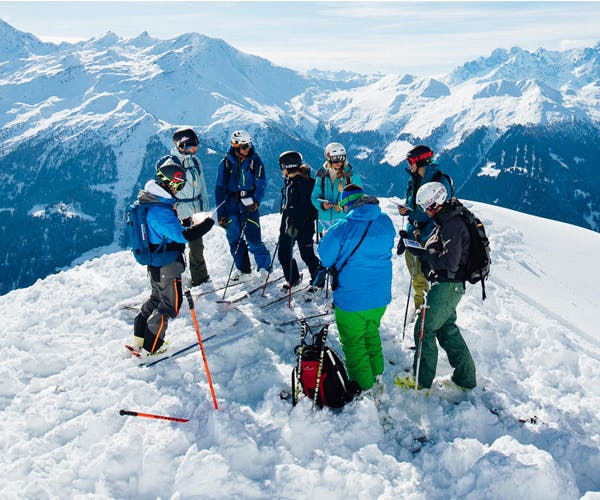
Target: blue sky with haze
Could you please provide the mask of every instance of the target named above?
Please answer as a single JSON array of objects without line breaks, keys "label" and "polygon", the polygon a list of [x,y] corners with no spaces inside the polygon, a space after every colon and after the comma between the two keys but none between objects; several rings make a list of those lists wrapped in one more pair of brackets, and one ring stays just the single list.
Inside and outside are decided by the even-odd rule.
[{"label": "blue sky with haze", "polygon": [[145,31],[155,38],[168,39],[184,33],[195,32],[222,39],[242,51],[264,57],[276,64],[299,70],[314,68],[326,70],[348,70],[363,73],[410,73],[427,76],[444,73],[469,60],[488,55],[493,49],[517,46],[531,51],[541,47],[556,50],[595,45],[600,39],[600,2],[0,2],[0,18],[22,31],[30,32],[42,40],[54,42],[86,40],[111,31],[123,38],[132,38]]}]

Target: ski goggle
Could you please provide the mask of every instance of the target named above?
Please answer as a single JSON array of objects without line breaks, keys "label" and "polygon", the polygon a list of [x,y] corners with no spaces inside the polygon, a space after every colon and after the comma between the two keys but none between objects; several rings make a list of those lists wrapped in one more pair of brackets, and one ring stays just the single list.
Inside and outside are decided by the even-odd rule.
[{"label": "ski goggle", "polygon": [[344,155],[334,155],[336,156],[331,156],[330,155],[329,160],[332,164],[335,163],[342,163],[346,160],[346,156]]},{"label": "ski goggle", "polygon": [[180,171],[175,172],[172,179],[170,179],[160,171],[157,172],[157,177],[165,184],[176,192],[182,190],[186,182],[184,173]]},{"label": "ski goggle", "polygon": [[247,142],[241,143],[232,141],[232,143],[231,143],[234,148],[241,149],[248,149],[252,147],[252,143],[251,142]]},{"label": "ski goggle", "polygon": [[430,158],[434,155],[432,151],[428,151],[418,156],[410,157],[406,158],[408,162],[411,166],[419,162]]},{"label": "ski goggle", "polygon": [[193,138],[184,137],[178,141],[177,146],[181,149],[186,150],[196,146],[199,144],[197,139],[192,137]]}]

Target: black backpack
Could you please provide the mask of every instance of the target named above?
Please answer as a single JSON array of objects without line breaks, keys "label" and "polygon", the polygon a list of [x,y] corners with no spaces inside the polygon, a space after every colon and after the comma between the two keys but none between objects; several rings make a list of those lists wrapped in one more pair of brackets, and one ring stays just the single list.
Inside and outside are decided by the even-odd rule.
[{"label": "black backpack", "polygon": [[[353,399],[361,390],[355,382],[349,380],[343,363],[335,352],[325,344],[328,331],[328,325],[324,325],[318,334],[314,335],[306,322],[301,321],[301,343],[294,349],[297,356],[297,365],[292,371],[292,402],[295,407],[299,398],[300,390],[319,407],[326,406],[334,408],[340,408]],[[306,343],[305,338],[309,330],[312,336],[311,344]]]},{"label": "black backpack", "polygon": [[489,275],[491,263],[489,240],[486,234],[485,227],[481,220],[477,217],[458,200],[455,200],[456,206],[460,208],[460,213],[468,228],[470,237],[470,245],[465,278],[469,283],[474,284],[481,281],[482,291],[482,300],[486,299],[485,286],[485,281]]}]

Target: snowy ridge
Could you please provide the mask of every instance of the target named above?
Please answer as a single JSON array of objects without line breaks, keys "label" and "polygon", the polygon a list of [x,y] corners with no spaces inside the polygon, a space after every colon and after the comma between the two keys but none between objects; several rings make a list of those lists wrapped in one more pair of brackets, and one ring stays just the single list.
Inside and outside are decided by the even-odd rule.
[{"label": "snowy ridge", "polygon": [[[37,498],[49,496],[101,496],[107,498],[234,498],[514,498],[575,499],[599,490],[600,404],[600,346],[594,313],[600,305],[596,256],[600,254],[599,233],[478,203],[467,203],[484,221],[491,241],[493,264],[486,302],[481,304],[479,286],[470,286],[458,309],[459,324],[475,358],[481,388],[471,401],[455,405],[396,389],[391,380],[412,362],[410,333],[402,344],[401,333],[408,278],[403,259],[394,255],[393,301],[384,317],[381,330],[387,362],[384,377],[391,400],[389,413],[396,423],[383,429],[374,403],[367,398],[350,404],[340,412],[314,411],[305,399],[294,409],[277,395],[288,384],[299,334],[297,325],[278,327],[260,321],[278,322],[325,310],[327,301],[305,303],[296,298],[290,311],[285,303],[261,309],[259,298],[239,303],[235,309],[216,305],[215,294],[196,298],[196,312],[203,337],[216,334],[219,343],[205,345],[220,409],[215,412],[198,351],[145,369],[124,354],[123,344],[131,338],[133,312],[122,307],[142,302],[148,294],[147,272],[125,251],[108,254],[0,297],[0,309],[5,325],[1,364],[0,492],[4,498]],[[205,239],[207,263],[215,284],[225,280],[230,264],[224,231],[214,228]],[[171,322],[167,336],[175,347],[195,342],[195,331],[186,305],[178,318]],[[120,408],[192,419],[186,425],[118,415]],[[271,250],[275,247],[280,216],[262,217],[265,241]],[[380,202],[399,230],[402,221],[389,200]],[[442,352],[437,376],[447,376],[449,368]],[[338,351],[337,330],[332,323],[329,337]],[[197,297],[204,287],[191,290]],[[499,409],[496,416],[487,406]]]}]

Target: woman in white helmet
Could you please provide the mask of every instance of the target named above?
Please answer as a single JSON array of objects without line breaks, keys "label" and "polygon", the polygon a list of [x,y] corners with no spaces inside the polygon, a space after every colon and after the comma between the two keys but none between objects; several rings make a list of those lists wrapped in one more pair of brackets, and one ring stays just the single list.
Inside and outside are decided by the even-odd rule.
[{"label": "woman in white helmet", "polygon": [[324,153],[326,161],[316,174],[316,181],[313,190],[311,200],[318,212],[318,231],[322,234],[335,222],[345,217],[344,211],[339,206],[342,191],[346,185],[352,184],[362,186],[360,176],[353,172],[352,166],[348,163],[346,149],[341,143],[333,142],[326,145]]}]

